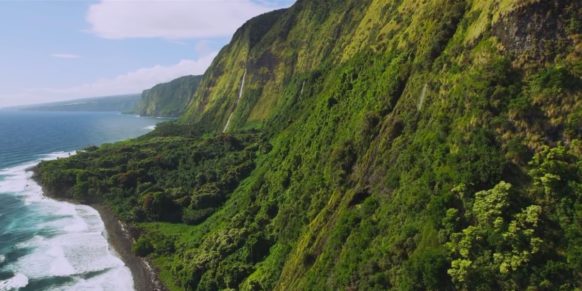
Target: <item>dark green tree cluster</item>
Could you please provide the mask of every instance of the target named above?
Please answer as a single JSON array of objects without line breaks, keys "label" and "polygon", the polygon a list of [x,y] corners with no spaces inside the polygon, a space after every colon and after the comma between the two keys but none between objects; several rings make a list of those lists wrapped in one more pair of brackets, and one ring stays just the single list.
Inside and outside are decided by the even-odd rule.
[{"label": "dark green tree cluster", "polygon": [[242,179],[248,176],[255,166],[254,159],[260,148],[260,139],[256,133],[245,133],[232,136],[224,135],[205,138],[159,137],[157,133],[166,134],[173,124],[166,124],[156,133],[138,140],[83,150],[72,158],[42,163],[37,167],[38,178],[49,194],[57,197],[71,199],[87,203],[107,203],[124,219],[137,222],[150,221],[180,222],[188,224],[195,224],[205,219],[221,206]]},{"label": "dark green tree cluster", "polygon": [[[582,27],[577,24],[582,12],[581,1],[465,1],[303,0],[289,8],[255,18],[241,27],[204,75],[186,111],[176,123],[161,124],[152,134],[133,141],[88,150],[70,159],[42,163],[39,177],[50,192],[79,200],[99,200],[117,207],[120,217],[140,229],[134,250],[152,261],[165,285],[172,290],[207,290],[230,289],[253,290],[517,290],[570,290],[582,287],[581,174]],[[232,136],[221,134],[227,122]]]}]

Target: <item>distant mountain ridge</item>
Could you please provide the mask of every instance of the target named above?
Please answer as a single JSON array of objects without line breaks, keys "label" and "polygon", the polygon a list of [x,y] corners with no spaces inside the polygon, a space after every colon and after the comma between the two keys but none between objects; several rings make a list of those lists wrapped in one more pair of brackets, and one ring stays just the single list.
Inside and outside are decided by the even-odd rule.
[{"label": "distant mountain ridge", "polygon": [[135,113],[145,116],[168,117],[176,117],[180,115],[185,111],[198,87],[202,76],[197,76],[192,75],[188,76],[184,76],[169,82],[157,85],[150,89],[146,90],[142,93],[140,101],[136,104]]},{"label": "distant mountain ridge", "polygon": [[178,78],[166,83],[158,84],[151,88],[143,91],[142,94],[137,94],[113,96],[88,98],[57,102],[25,106],[19,106],[14,108],[25,110],[54,111],[72,111],[117,112],[138,114],[143,116],[160,117],[178,117],[187,109],[202,79],[202,76],[189,75]]},{"label": "distant mountain ridge", "polygon": [[24,110],[55,111],[83,111],[106,112],[115,112],[132,113],[141,96],[137,94],[132,94],[130,95],[126,95],[102,97],[97,97],[50,103],[17,107],[18,108]]}]

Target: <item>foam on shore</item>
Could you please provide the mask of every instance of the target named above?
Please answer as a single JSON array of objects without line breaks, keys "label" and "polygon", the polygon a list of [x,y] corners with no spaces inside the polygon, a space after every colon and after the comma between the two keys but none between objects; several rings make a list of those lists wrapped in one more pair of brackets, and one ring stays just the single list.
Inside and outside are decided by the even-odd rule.
[{"label": "foam on shore", "polygon": [[[134,290],[134,282],[130,271],[109,245],[104,224],[98,212],[92,207],[53,200],[43,195],[41,187],[32,178],[32,172],[26,170],[43,160],[49,160],[68,156],[75,153],[65,153],[61,152],[42,156],[38,161],[0,170],[0,195],[12,195],[20,200],[22,209],[15,210],[8,215],[14,216],[4,228],[4,233],[15,234],[28,238],[14,245],[9,251],[21,254],[12,259],[7,253],[0,253],[0,271],[12,273],[12,278],[0,281],[0,291],[23,288],[35,282],[52,280],[62,282],[51,287],[47,290]],[[65,276],[68,280],[56,280]]]}]

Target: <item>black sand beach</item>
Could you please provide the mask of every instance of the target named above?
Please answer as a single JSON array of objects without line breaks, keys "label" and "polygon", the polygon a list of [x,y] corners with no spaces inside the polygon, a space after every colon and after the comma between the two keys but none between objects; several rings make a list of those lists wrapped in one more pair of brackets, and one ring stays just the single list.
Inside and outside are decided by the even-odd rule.
[{"label": "black sand beach", "polygon": [[[110,208],[101,204],[90,204],[88,205],[98,211],[105,227],[106,233],[106,237],[109,243],[125,264],[131,271],[134,283],[134,287],[136,291],[167,291],[161,283],[154,268],[143,258],[137,256],[132,252],[132,247],[134,239],[123,223],[119,220]],[[37,178],[37,167],[36,166],[26,170],[34,172],[33,179],[37,183],[43,188],[43,195],[52,199],[69,202],[70,203],[79,204],[78,202],[70,199],[63,199],[46,190]]]},{"label": "black sand beach", "polygon": [[148,264],[146,260],[135,255],[132,250],[133,239],[125,226],[117,219],[115,215],[107,206],[97,204],[99,205],[90,205],[100,213],[101,218],[104,223],[107,233],[107,238],[110,244],[128,267],[132,273],[134,281],[134,286],[137,291],[161,291],[166,290],[157,278],[157,275],[154,269]]}]

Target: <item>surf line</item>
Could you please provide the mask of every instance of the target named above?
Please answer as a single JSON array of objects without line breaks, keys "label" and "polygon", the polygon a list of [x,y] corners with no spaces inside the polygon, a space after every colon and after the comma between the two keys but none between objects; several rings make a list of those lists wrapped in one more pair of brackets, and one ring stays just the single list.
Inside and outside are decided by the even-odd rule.
[{"label": "surf line", "polygon": [[[27,255],[14,258],[0,255],[0,270],[9,273],[12,277],[0,280],[0,291],[16,290],[27,287],[32,280],[54,280],[55,286],[61,286],[76,290],[87,289],[87,286],[101,288],[114,285],[120,290],[135,290],[133,274],[108,242],[103,218],[97,210],[89,206],[75,204],[46,197],[41,187],[33,178],[32,167],[43,161],[69,157],[77,152],[58,152],[42,155],[35,160],[0,170],[0,193],[12,195],[23,202],[22,208],[34,214],[34,219],[43,223],[25,224],[21,225],[15,224],[11,232],[22,231],[33,235],[16,242],[10,251],[30,250]],[[82,278],[83,274],[99,272],[100,276],[89,278]],[[67,283],[58,283],[58,278],[69,278]],[[19,219],[22,217],[15,216],[10,219]],[[46,236],[45,231],[52,234]]]}]

